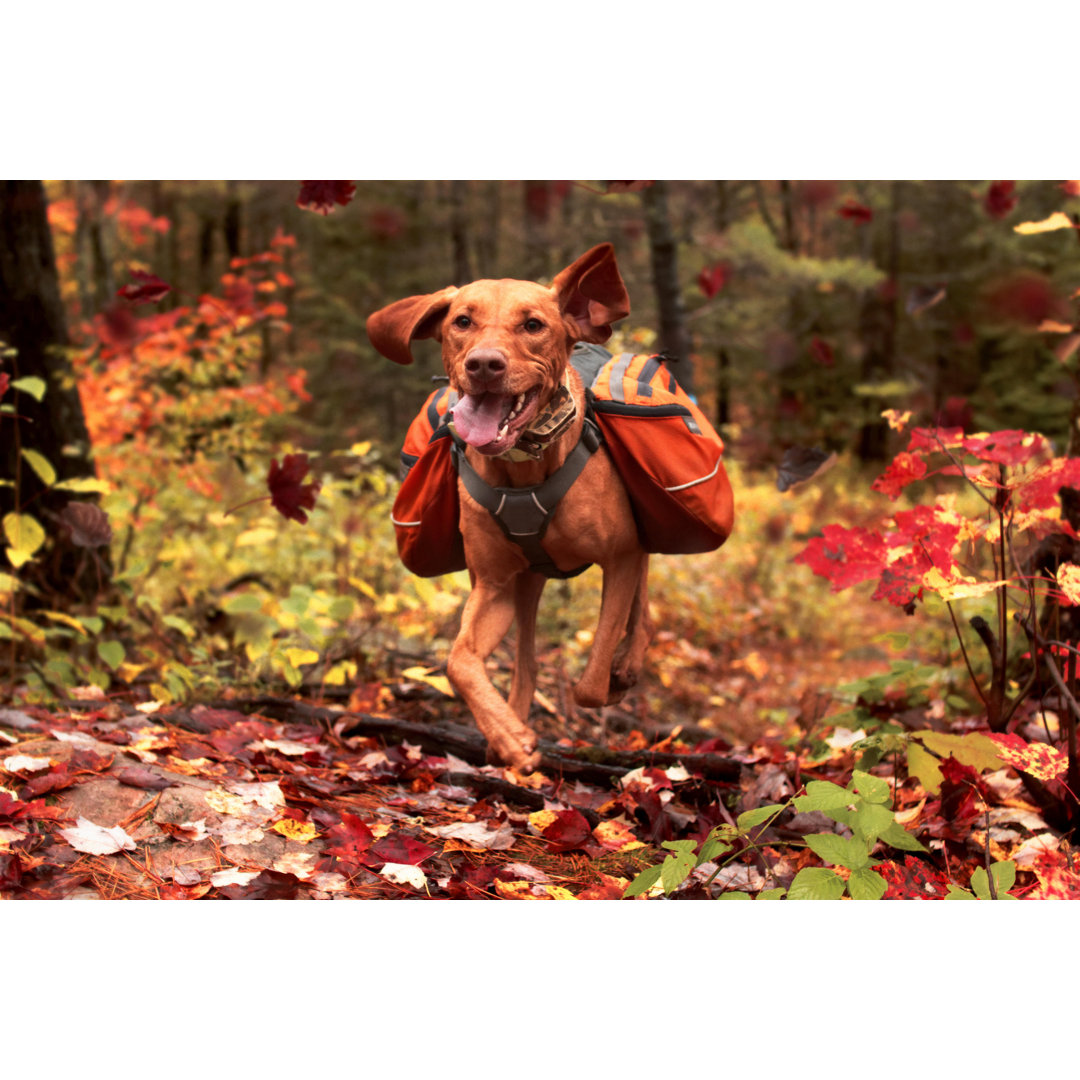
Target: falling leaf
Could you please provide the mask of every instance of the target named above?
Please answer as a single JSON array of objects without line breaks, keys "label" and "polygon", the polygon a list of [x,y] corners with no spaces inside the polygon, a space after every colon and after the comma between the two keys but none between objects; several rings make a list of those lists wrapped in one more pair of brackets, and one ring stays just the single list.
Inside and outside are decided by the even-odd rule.
[{"label": "falling leaf", "polygon": [[131,272],[132,282],[119,289],[117,295],[131,304],[153,303],[159,301],[171,291],[171,286],[152,273],[135,270]]},{"label": "falling leaf", "polygon": [[730,263],[720,263],[702,270],[697,277],[698,286],[706,297],[710,299],[720,291],[726,283],[731,271]]},{"label": "falling leaf", "polygon": [[76,850],[87,854],[104,855],[115,853],[124,850],[135,850],[137,845],[133,839],[120,827],[106,828],[96,824],[82,817],[78,817],[75,827],[59,830],[61,836]]},{"label": "falling leaf", "polygon": [[847,201],[837,209],[838,215],[860,226],[870,223],[873,218],[873,211],[869,208],[850,196]]},{"label": "falling leaf", "polygon": [[340,180],[302,180],[297,202],[297,207],[321,212],[324,216],[335,210],[335,204],[345,206],[351,201],[356,192],[355,182]]},{"label": "falling leaf", "polygon": [[780,492],[784,492],[821,475],[836,463],[836,456],[818,448],[809,448],[794,445],[785,451],[778,470],[777,488]]},{"label": "falling leaf", "polygon": [[1025,222],[1014,226],[1014,231],[1023,235],[1029,235],[1069,228],[1076,228],[1075,224],[1065,213],[1058,211],[1046,218],[1036,222]]},{"label": "falling leaf", "polygon": [[915,286],[910,291],[905,306],[907,313],[913,316],[919,315],[940,303],[946,297],[946,288],[942,285],[933,285],[931,286]]},{"label": "falling leaf", "polygon": [[89,548],[108,546],[113,538],[113,532],[107,513],[94,503],[82,502],[69,502],[60,513],[59,520],[75,546]]},{"label": "falling leaf", "polygon": [[309,462],[306,453],[285,455],[280,467],[276,459],[272,459],[268,477],[268,484],[273,505],[284,516],[305,525],[309,519],[304,511],[313,509],[321,486],[316,482],[302,483],[309,471]]},{"label": "falling leaf", "polygon": [[1075,328],[1071,323],[1062,322],[1051,319],[1047,319],[1040,323],[1036,329],[1038,332],[1047,333],[1070,334]]}]

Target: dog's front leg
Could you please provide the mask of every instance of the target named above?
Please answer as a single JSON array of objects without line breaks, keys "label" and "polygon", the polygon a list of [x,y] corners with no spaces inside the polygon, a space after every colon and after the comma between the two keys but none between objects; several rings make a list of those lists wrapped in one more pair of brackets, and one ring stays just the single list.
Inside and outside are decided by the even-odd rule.
[{"label": "dog's front leg", "polygon": [[518,576],[515,587],[515,618],[517,633],[515,664],[509,699],[509,704],[520,719],[527,724],[536,686],[537,666],[535,644],[535,634],[538,605],[548,578],[540,574],[525,572]]},{"label": "dog's front leg", "polygon": [[[638,548],[613,559],[602,567],[604,571],[601,607],[591,652],[585,669],[573,692],[577,704],[587,707],[599,707],[609,703],[611,691],[611,678],[614,658],[622,637],[626,633],[632,608],[644,576],[648,556],[642,549]],[[622,686],[615,692],[621,695]]]},{"label": "dog's front leg", "polygon": [[478,580],[465,605],[460,632],[452,647],[447,666],[448,677],[467,704],[493,752],[504,762],[526,772],[539,766],[540,755],[536,750],[536,737],[493,686],[485,670],[485,661],[506,635],[513,620],[515,608],[514,596],[515,586],[513,579],[497,585]]}]

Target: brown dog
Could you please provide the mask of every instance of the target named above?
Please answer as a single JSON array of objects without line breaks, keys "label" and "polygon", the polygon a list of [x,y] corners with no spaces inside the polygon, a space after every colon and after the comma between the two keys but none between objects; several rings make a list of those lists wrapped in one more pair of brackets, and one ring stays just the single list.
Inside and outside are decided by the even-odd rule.
[{"label": "brown dog", "polygon": [[[451,387],[460,396],[453,415],[457,434],[465,441],[468,466],[491,488],[523,488],[540,484],[561,469],[582,438],[586,399],[581,379],[568,361],[575,342],[604,343],[610,336],[612,323],[629,315],[629,300],[610,244],[601,244],[556,275],[551,287],[519,280],[485,280],[401,300],[373,314],[366,323],[370,340],[382,354],[398,363],[411,364],[410,341],[420,338],[439,339]],[[547,571],[531,570],[528,556],[459,480],[465,554],[473,584],[446,672],[467,704],[496,756],[522,771],[537,767],[536,737],[527,722],[536,682],[535,622],[546,573],[570,572],[592,563],[603,568],[602,604],[590,658],[573,692],[579,705],[596,707],[617,701],[637,679],[650,635],[647,611],[647,555],[641,546],[626,490],[602,445],[588,459],[550,516],[541,542]],[[484,664],[517,617],[516,661],[508,703],[493,687]]]}]

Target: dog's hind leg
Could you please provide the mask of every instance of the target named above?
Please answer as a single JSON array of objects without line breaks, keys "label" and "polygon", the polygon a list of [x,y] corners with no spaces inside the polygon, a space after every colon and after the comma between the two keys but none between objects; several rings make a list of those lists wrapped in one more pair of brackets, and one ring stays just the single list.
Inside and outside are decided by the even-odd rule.
[{"label": "dog's hind leg", "polygon": [[510,706],[521,720],[527,724],[536,685],[537,666],[535,645],[536,637],[536,622],[539,603],[547,578],[540,574],[525,572],[518,576],[515,585],[515,618],[517,630],[515,664],[509,699]]},{"label": "dog's hind leg", "polygon": [[619,701],[626,690],[636,684],[652,634],[653,629],[648,612],[648,559],[644,563],[629,617],[626,635],[617,650],[612,665],[608,705]]},{"label": "dog's hind leg", "polygon": [[609,702],[611,676],[617,648],[627,629],[635,598],[639,593],[647,558],[647,554],[638,547],[604,565],[604,573],[601,608],[590,656],[584,672],[573,690],[575,701],[584,707],[601,707]]}]

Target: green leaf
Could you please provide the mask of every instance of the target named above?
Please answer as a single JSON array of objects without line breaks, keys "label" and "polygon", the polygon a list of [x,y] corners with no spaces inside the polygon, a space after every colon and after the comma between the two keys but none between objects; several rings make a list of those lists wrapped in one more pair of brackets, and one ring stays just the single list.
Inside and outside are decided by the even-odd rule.
[{"label": "green leaf", "polygon": [[221,606],[223,611],[231,615],[236,614],[252,613],[261,611],[263,604],[262,597],[252,592],[236,593],[223,599]]},{"label": "green leaf", "polygon": [[881,876],[868,868],[861,868],[853,871],[849,878],[847,887],[850,896],[856,900],[880,900],[886,891],[888,885]]},{"label": "green leaf", "polygon": [[24,447],[21,454],[45,486],[52,486],[56,480],[56,471],[50,462],[40,452]]},{"label": "green leaf", "polygon": [[908,744],[907,755],[907,766],[909,775],[915,777],[928,794],[937,794],[940,790],[943,776],[937,759],[917,741],[913,740]]},{"label": "green leaf", "polygon": [[806,785],[807,795],[794,798],[793,805],[798,812],[804,812],[816,810],[824,811],[843,808],[858,800],[848,790],[828,781],[812,781]]},{"label": "green leaf", "polygon": [[944,900],[974,900],[977,898],[970,892],[952,884],[948,884],[947,893]]},{"label": "green leaf", "polygon": [[660,869],[660,880],[666,894],[670,895],[683,883],[695,866],[696,858],[694,851],[696,844],[692,841],[665,842],[662,846],[666,848],[674,849],[675,853],[666,858]]},{"label": "green leaf", "polygon": [[781,900],[787,894],[787,890],[783,888],[774,888],[763,890],[755,896],[757,900]]},{"label": "green leaf", "polygon": [[852,786],[867,802],[879,804],[888,802],[890,798],[890,787],[887,781],[856,769],[853,774]]},{"label": "green leaf", "polygon": [[894,812],[888,807],[875,803],[866,802],[861,804],[855,813],[851,817],[851,828],[858,836],[870,844],[880,838],[892,825],[896,824]]},{"label": "green leaf", "polygon": [[10,386],[15,389],[27,394],[35,399],[36,401],[41,402],[45,394],[47,386],[44,380],[36,376],[27,376],[11,381]]},{"label": "green leaf", "polygon": [[728,852],[732,849],[733,845],[726,841],[716,837],[710,837],[703,844],[697,856],[696,865],[700,865]]},{"label": "green leaf", "polygon": [[879,834],[878,839],[895,849],[916,852],[925,852],[926,848],[911,834],[906,831],[895,819],[890,826]]},{"label": "green leaf", "polygon": [[661,864],[647,868],[637,875],[624,892],[623,898],[631,898],[643,894],[653,887],[660,878],[661,870]]},{"label": "green leaf", "polygon": [[739,890],[729,890],[720,894],[716,899],[723,900],[750,900],[751,896],[747,893]]},{"label": "green leaf", "polygon": [[867,866],[869,859],[866,842],[856,837],[845,838],[833,833],[808,834],[805,839],[809,847],[826,862],[841,865],[853,870]]},{"label": "green leaf", "polygon": [[736,823],[740,832],[744,832],[777,816],[784,808],[784,804],[773,804],[758,807],[740,814]]},{"label": "green leaf", "polygon": [[196,635],[196,630],[188,621],[177,615],[165,615],[162,620],[165,625],[179,632],[188,640],[192,640]]},{"label": "green leaf", "polygon": [[114,673],[124,661],[126,657],[126,652],[122,644],[114,640],[105,642],[99,642],[96,650],[99,657]]},{"label": "green leaf", "polygon": [[831,870],[811,867],[800,870],[793,880],[787,894],[788,900],[839,900],[845,891],[845,881]]},{"label": "green leaf", "polygon": [[[1016,870],[1016,863],[1011,860],[996,862],[990,867],[997,899],[1015,899],[1008,896],[1008,890],[1015,884]],[[984,868],[979,867],[972,874],[970,884],[977,898],[981,900],[989,900],[994,899],[990,891],[988,874]]]}]

